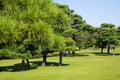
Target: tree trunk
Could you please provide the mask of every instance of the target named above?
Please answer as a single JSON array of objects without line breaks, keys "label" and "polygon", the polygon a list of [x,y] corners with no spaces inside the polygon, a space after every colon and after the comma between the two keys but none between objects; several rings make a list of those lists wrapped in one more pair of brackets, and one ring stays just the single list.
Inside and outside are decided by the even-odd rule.
[{"label": "tree trunk", "polygon": [[47,64],[47,54],[43,54],[42,58],[43,56],[43,60],[41,66],[46,66]]},{"label": "tree trunk", "polygon": [[110,46],[109,44],[107,51],[108,54],[110,54]]},{"label": "tree trunk", "polygon": [[68,49],[68,53],[70,56],[70,51]]},{"label": "tree trunk", "polygon": [[104,47],[101,48],[101,53],[103,53],[103,51]]},{"label": "tree trunk", "polygon": [[79,50],[81,50],[81,47],[79,47]]},{"label": "tree trunk", "polygon": [[72,53],[73,57],[75,55],[75,51],[73,49]]},{"label": "tree trunk", "polygon": [[63,52],[60,52],[59,55],[59,66],[62,66],[62,56]]},{"label": "tree trunk", "polygon": [[113,50],[113,57],[115,54],[115,47]]},{"label": "tree trunk", "polygon": [[30,67],[29,59],[26,59],[27,65],[29,69]]},{"label": "tree trunk", "polygon": [[21,70],[24,71],[25,69],[25,61],[26,60],[22,59],[21,66]]}]

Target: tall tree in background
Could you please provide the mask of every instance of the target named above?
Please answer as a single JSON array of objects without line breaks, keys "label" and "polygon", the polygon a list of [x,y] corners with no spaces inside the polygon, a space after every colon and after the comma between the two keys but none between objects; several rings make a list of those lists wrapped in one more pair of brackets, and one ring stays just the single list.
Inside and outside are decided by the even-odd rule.
[{"label": "tall tree in background", "polygon": [[98,34],[96,30],[97,29],[92,26],[86,23],[80,15],[74,14],[72,16],[73,22],[71,24],[72,29],[78,30],[77,31],[77,32],[73,34],[73,40],[75,40],[76,44],[79,48],[80,50],[80,48],[84,48],[93,47],[95,45],[97,36],[98,36]]}]

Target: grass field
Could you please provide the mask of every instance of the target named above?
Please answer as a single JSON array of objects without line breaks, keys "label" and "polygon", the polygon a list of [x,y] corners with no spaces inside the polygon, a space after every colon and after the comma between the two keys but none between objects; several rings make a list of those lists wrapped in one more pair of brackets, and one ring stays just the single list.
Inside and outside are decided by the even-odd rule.
[{"label": "grass field", "polygon": [[112,55],[102,54],[102,55],[97,52],[101,51],[97,49],[90,49],[78,51],[76,52],[76,56],[72,57],[63,57],[63,63],[64,65],[60,67],[59,65],[58,67],[58,60],[59,60],[58,56],[50,57],[49,56],[47,60],[49,65],[50,66],[44,67],[40,67],[40,61],[43,59],[30,59],[30,60],[32,67],[30,70],[22,71],[17,71],[18,66],[21,61],[21,59],[9,60],[0,60],[0,66],[1,70],[0,75],[0,80],[120,80],[120,48],[117,48],[116,51],[117,55],[113,56]]}]

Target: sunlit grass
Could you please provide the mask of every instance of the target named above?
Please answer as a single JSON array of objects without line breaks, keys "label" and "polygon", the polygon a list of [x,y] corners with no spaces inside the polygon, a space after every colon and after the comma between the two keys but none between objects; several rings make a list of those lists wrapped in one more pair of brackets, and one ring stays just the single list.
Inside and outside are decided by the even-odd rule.
[{"label": "sunlit grass", "polygon": [[[36,65],[36,67],[29,70],[24,71],[17,71],[11,72],[13,71],[9,70],[4,71],[4,70],[0,72],[0,80],[120,80],[120,65],[119,60],[120,62],[120,56],[118,55],[113,56],[111,55],[98,55],[93,52],[98,52],[101,50],[97,49],[88,49],[86,50],[77,51],[76,56],[72,57],[63,57],[63,62],[64,66],[59,67],[58,64],[58,60],[59,60],[58,56],[50,57],[48,57],[48,62],[49,66],[45,67],[41,67],[39,66],[40,62],[43,59],[30,59],[31,64],[32,66]],[[0,67],[3,68],[9,66],[15,67],[13,65],[21,62],[21,59],[16,59],[14,60],[0,60]],[[116,51],[117,54],[120,53],[120,48],[117,48]],[[10,69],[12,69],[11,67]]]}]

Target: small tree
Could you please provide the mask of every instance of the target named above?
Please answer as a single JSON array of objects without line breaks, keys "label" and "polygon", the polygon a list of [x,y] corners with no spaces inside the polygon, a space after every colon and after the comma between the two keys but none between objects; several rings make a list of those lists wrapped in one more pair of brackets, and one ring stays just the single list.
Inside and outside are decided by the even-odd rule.
[{"label": "small tree", "polygon": [[[67,53],[70,54],[70,52],[76,50],[75,43],[75,41],[74,40],[70,38],[66,38],[65,41],[66,47],[65,45],[65,50],[69,52]],[[74,52],[73,53],[74,55]]]},{"label": "small tree", "polygon": [[104,24],[101,24],[100,31],[100,35],[98,41],[98,46],[101,47],[101,53],[103,53],[103,50],[106,46],[107,48],[107,52],[109,55],[110,51],[110,47],[111,45],[115,45],[117,40],[116,37],[115,25],[106,23],[102,23]]},{"label": "small tree", "polygon": [[56,51],[60,52],[59,53],[59,66],[62,66],[62,56],[65,49],[65,38],[64,37],[59,35],[55,35],[55,41],[53,46],[53,50]]}]

